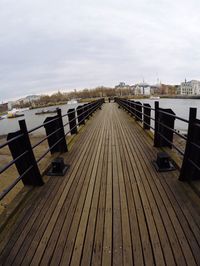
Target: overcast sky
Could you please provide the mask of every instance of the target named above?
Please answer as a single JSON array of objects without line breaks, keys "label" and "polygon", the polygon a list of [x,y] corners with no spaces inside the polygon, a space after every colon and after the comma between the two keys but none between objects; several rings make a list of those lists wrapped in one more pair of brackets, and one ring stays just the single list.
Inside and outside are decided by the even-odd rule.
[{"label": "overcast sky", "polygon": [[83,0],[56,0],[0,0],[0,101],[32,94],[39,94],[54,91],[58,88],[70,89],[95,87],[99,85],[113,86],[122,81],[132,85],[143,80],[149,83],[156,83],[158,78],[164,83],[179,83],[185,79],[200,79],[200,0],[167,0]]}]

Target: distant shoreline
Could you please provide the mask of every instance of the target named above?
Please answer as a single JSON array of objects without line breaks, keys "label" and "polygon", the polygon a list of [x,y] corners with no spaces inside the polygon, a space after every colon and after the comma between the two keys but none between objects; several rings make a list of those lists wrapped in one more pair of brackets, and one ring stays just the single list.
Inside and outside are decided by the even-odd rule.
[{"label": "distant shoreline", "polygon": [[151,96],[147,95],[132,95],[127,97],[130,98],[131,96],[131,99],[151,99],[149,98],[153,96],[157,97],[160,97],[160,99],[156,99],[158,102],[161,99],[200,99],[200,95],[149,95]]},{"label": "distant shoreline", "polygon": [[200,99],[200,95],[162,95],[158,96],[161,98],[165,98],[180,99]]}]

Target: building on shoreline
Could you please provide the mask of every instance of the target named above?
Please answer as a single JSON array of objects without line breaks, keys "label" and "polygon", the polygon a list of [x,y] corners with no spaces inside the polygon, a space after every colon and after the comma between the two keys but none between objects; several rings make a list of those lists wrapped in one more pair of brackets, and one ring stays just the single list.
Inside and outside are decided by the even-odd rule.
[{"label": "building on shoreline", "polygon": [[150,85],[145,82],[141,82],[143,83],[136,84],[135,89],[135,94],[138,95],[150,95],[151,91],[151,89]]},{"label": "building on shoreline", "polygon": [[183,95],[200,95],[200,81],[196,80],[186,81],[185,79],[185,81],[181,83],[181,87],[180,94]]},{"label": "building on shoreline", "polygon": [[118,96],[129,95],[145,96],[156,95],[175,95],[180,94],[180,85],[174,85],[162,84],[161,82],[154,85],[150,85],[144,81],[133,85],[128,85],[124,83],[126,82],[120,82],[119,85],[115,86],[115,89],[119,90],[120,92]]},{"label": "building on shoreline", "polygon": [[8,103],[4,103],[0,104],[0,113],[5,112],[8,110]]},{"label": "building on shoreline", "polygon": [[114,89],[118,90],[119,92],[118,96],[129,95],[135,95],[135,85],[129,85],[124,82],[120,82],[119,84],[114,87]]},{"label": "building on shoreline", "polygon": [[29,107],[30,105],[34,105],[34,102],[40,100],[41,96],[42,95],[28,95],[30,96],[26,96],[25,98],[18,99],[20,100],[10,101],[8,103],[8,110],[10,110],[14,107]]}]

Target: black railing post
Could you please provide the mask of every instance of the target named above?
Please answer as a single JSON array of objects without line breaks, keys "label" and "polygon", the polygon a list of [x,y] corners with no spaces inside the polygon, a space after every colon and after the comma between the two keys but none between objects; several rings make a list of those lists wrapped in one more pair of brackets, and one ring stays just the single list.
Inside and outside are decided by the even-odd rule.
[{"label": "black railing post", "polygon": [[89,110],[90,116],[93,116],[93,114],[95,111],[95,107],[98,106],[99,102],[98,101],[94,101],[94,103],[93,101],[89,107]]},{"label": "black railing post", "polygon": [[128,109],[128,112],[131,113],[131,105],[130,100],[127,100],[127,103],[128,107],[127,105]]},{"label": "black railing post", "polygon": [[[7,140],[11,139],[16,136],[22,134],[23,134],[23,136],[8,144],[10,150],[12,155],[13,159],[15,159],[25,152],[27,152],[20,160],[16,161],[15,165],[21,177],[23,174],[22,181],[24,185],[27,185],[36,186],[40,186],[44,184],[33,152],[25,120],[21,120],[19,121],[20,131],[13,133],[9,133],[7,137]],[[29,172],[27,170],[30,168]],[[26,175],[24,173],[27,171]]]},{"label": "black railing post", "polygon": [[191,143],[193,135],[193,125],[196,119],[197,112],[197,108],[190,108],[189,117],[188,131],[187,135],[187,139],[184,156],[181,169],[180,172],[179,180],[184,181],[188,181],[190,180],[190,176],[192,173],[190,172],[191,166],[190,162],[189,161],[190,154],[191,150]]},{"label": "black railing post", "polygon": [[175,114],[172,109],[165,109],[159,108],[159,115],[158,120],[159,128],[158,130],[159,134],[158,138],[159,138],[157,147],[168,147],[172,149],[173,145],[174,128],[175,120]]},{"label": "black railing post", "polygon": [[58,134],[59,138],[63,138],[62,139],[60,143],[60,148],[61,146],[60,151],[63,152],[67,152],[68,150],[68,149],[65,136],[65,132],[63,124],[62,113],[60,108],[57,108],[57,115],[59,119],[58,120],[59,127],[62,129],[58,132]]},{"label": "black railing post", "polygon": [[78,121],[79,126],[82,125],[86,124],[85,123],[84,108],[83,106],[79,106],[76,108]]},{"label": "black railing post", "polygon": [[93,116],[94,109],[94,105],[96,101],[95,102],[91,102],[88,107],[88,116]]},{"label": "black railing post", "polygon": [[134,101],[131,101],[131,115],[134,116],[134,107],[135,109]]},{"label": "black railing post", "polygon": [[90,113],[91,109],[90,109],[91,107],[91,103],[87,103],[87,119],[89,119],[91,114]]},{"label": "black railing post", "polygon": [[126,99],[125,101],[126,107],[127,112],[129,113],[129,100]]},{"label": "black railing post", "polygon": [[[32,165],[33,167],[22,180],[23,180],[23,183],[27,185],[40,186],[44,184],[34,155],[31,144],[25,120],[20,120],[19,123],[20,129],[24,135],[23,140],[24,138],[24,146],[26,150],[27,148],[28,154],[28,155],[26,159],[31,160],[28,162],[27,160],[27,169],[28,167],[28,163],[30,167]],[[24,161],[23,159],[21,163],[24,167]],[[22,175],[23,173],[21,172],[20,174]],[[26,182],[27,179],[27,184]],[[26,170],[25,168],[24,170]]]},{"label": "black railing post", "polygon": [[155,107],[154,105],[155,113],[155,123],[154,130],[155,128],[154,133],[154,146],[157,147],[159,146],[159,123],[158,118],[159,120],[159,102],[157,101],[155,101]]},{"label": "black railing post", "polygon": [[[57,108],[57,115],[52,117],[47,117],[44,122],[45,125],[44,126],[46,132],[49,148],[51,148],[50,152],[52,154],[56,152],[67,152],[68,150],[66,141],[65,136],[64,128],[63,123],[61,111],[61,109]],[[45,123],[49,122],[48,123],[48,124]],[[52,123],[51,121],[52,119]]]},{"label": "black railing post", "polygon": [[122,104],[124,110],[126,110],[125,101],[123,98],[122,102],[123,106]]},{"label": "black railing post", "polygon": [[132,113],[135,118],[136,112],[136,108],[135,101],[133,101],[132,104]]},{"label": "black railing post", "polygon": [[70,130],[71,134],[77,134],[77,129],[76,120],[76,116],[75,109],[69,109],[68,112],[68,118]]},{"label": "black railing post", "polygon": [[88,104],[84,104],[83,107],[84,105],[84,118],[85,120],[88,119]]},{"label": "black railing post", "polygon": [[135,120],[138,121],[142,122],[142,106],[141,102],[137,101],[136,103],[135,101],[136,111]]},{"label": "black railing post", "polygon": [[95,110],[94,111],[98,110],[97,109],[101,110],[102,108],[102,104],[103,106],[104,101],[105,100],[101,99],[99,100],[98,100],[96,104],[98,105],[96,106],[95,104],[94,108]]},{"label": "black railing post", "polygon": [[97,109],[101,110],[102,103],[101,100],[98,100],[93,103],[92,112],[93,114]]},{"label": "black railing post", "polygon": [[138,114],[138,106],[137,108],[138,101],[135,101],[135,120],[138,121],[139,121]]},{"label": "black railing post", "polygon": [[89,111],[91,113],[91,117],[93,114],[97,109],[98,107],[99,109],[100,103],[98,100],[93,102],[92,101],[91,108]]},{"label": "black railing post", "polygon": [[133,115],[132,102],[132,100],[130,100],[129,103],[130,112],[131,116]]},{"label": "black railing post", "polygon": [[144,103],[143,106],[143,128],[146,130],[150,130],[151,121],[150,116],[151,118],[151,106],[148,104]]}]

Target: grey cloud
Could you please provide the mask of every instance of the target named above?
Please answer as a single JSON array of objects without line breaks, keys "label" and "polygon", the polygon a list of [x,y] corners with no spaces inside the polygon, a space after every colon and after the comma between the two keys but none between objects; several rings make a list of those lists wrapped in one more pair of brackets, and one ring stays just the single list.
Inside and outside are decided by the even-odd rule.
[{"label": "grey cloud", "polygon": [[28,94],[37,93],[63,88],[69,89],[107,85],[113,86],[121,80],[132,84],[144,78],[147,82],[154,83],[158,77],[164,82],[179,83],[185,78],[200,78],[199,68],[200,60],[200,54],[199,50],[200,44],[199,17],[200,3],[195,0],[188,1],[156,0],[140,0],[130,1],[115,0],[82,1],[78,0],[70,1],[39,0],[31,1],[23,0],[19,1],[11,0],[1,0],[0,5],[0,101],[3,100]]}]

